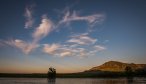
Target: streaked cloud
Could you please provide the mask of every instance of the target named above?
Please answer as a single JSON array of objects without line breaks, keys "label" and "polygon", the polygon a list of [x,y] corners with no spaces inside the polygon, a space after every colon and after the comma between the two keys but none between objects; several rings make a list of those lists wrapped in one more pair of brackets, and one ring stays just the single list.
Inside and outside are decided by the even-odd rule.
[{"label": "streaked cloud", "polygon": [[68,57],[73,56],[81,58],[92,56],[96,55],[96,53],[98,53],[99,51],[103,51],[107,48],[106,47],[99,45],[94,45],[94,44],[89,47],[91,48],[86,48],[85,46],[87,45],[83,46],[76,46],[72,47],[72,44],[65,44],[67,45],[58,44],[52,43],[54,44],[44,44],[43,51],[45,53],[52,56],[59,57]]},{"label": "streaked cloud", "polygon": [[30,53],[33,49],[37,48],[39,45],[34,45],[30,43],[28,43],[24,41],[19,39],[17,39],[13,40],[5,41],[5,43],[9,45],[19,49],[23,51],[21,52],[24,52],[26,54]]},{"label": "streaked cloud", "polygon": [[91,26],[92,27],[98,23],[104,20],[104,15],[102,14],[95,14],[84,16],[79,16],[81,15],[77,14],[76,10],[75,12],[74,10],[72,14],[68,9],[64,14],[63,18],[61,18],[63,19],[59,21],[59,25],[64,24],[68,25],[71,23],[69,22],[76,21],[84,21],[88,23],[90,27]]},{"label": "streaked cloud", "polygon": [[60,57],[71,56],[73,54],[71,49],[68,48],[59,44],[58,44],[52,43],[54,44],[44,44],[43,51],[45,53],[51,55]]},{"label": "streaked cloud", "polygon": [[106,49],[106,47],[100,45],[96,45],[93,47],[97,50],[95,51],[102,51]]},{"label": "streaked cloud", "polygon": [[2,47],[6,45],[5,41],[0,39],[0,47]]},{"label": "streaked cloud", "polygon": [[66,42],[74,43],[82,45],[86,45],[93,44],[98,40],[93,38],[92,38],[85,34],[81,34],[81,35],[72,36],[72,38]]},{"label": "streaked cloud", "polygon": [[60,53],[60,56],[63,57],[68,56],[72,56],[73,53],[70,51],[64,51]]},{"label": "streaked cloud", "polygon": [[25,14],[24,15],[26,20],[25,23],[25,28],[29,28],[32,27],[33,23],[34,24],[33,12],[34,4],[32,5],[26,6],[25,10]]},{"label": "streaked cloud", "polygon": [[[39,42],[53,31],[57,29],[60,29],[61,25],[67,25],[71,23],[73,21],[83,21],[85,22],[91,27],[95,26],[98,23],[104,20],[104,15],[102,14],[94,14],[83,16],[79,15],[76,11],[71,12],[68,10],[64,12],[64,15],[61,20],[57,21],[59,22],[55,24],[52,20],[47,17],[47,15],[43,15],[41,21],[41,22],[34,30],[31,34],[32,38],[30,42],[28,42],[18,39],[4,41],[2,42],[4,43],[0,42],[0,45],[6,44],[14,47],[21,50],[23,53],[28,54],[40,46],[42,46]],[[50,55],[59,57],[76,56],[81,58],[96,54],[99,51],[105,50],[106,48],[102,46],[98,45],[94,45],[97,43],[97,38],[92,38],[89,34],[91,33],[89,32],[87,33],[77,34],[71,35],[69,39],[66,40],[60,44],[54,42],[51,44],[49,43],[43,44],[43,46],[42,51],[47,54]],[[25,10],[25,18],[26,16],[25,28],[31,28],[34,22],[33,13],[33,7],[35,6],[27,6]],[[88,50],[87,46],[90,47]]]},{"label": "streaked cloud", "polygon": [[33,39],[31,40],[33,41],[27,42],[19,39],[15,39],[4,41],[3,42],[4,46],[6,44],[14,47],[20,49],[23,53],[28,54],[35,49],[39,47],[39,41],[43,38],[45,37],[52,31],[53,27],[53,22],[52,24],[51,20],[48,19],[47,16],[43,16],[42,19],[42,21],[38,27],[36,27],[36,28],[32,34]]},{"label": "streaked cloud", "polygon": [[42,15],[42,20],[40,25],[37,27],[32,35],[34,39],[35,43],[36,42],[47,36],[53,29],[53,25],[54,26],[52,21],[50,19],[49,20],[45,14],[43,17]]},{"label": "streaked cloud", "polygon": [[33,41],[28,42],[18,39],[4,40],[0,40],[0,45],[9,45],[16,48],[21,50],[23,53],[28,54],[35,49],[39,47],[39,41],[48,35],[53,29],[53,24],[50,19],[46,18],[48,17],[44,15],[43,17],[42,15],[42,20],[39,26],[37,27],[36,28],[32,34],[33,39],[31,40]]},{"label": "streaked cloud", "polygon": [[32,34],[33,39],[32,40],[31,44],[29,46],[29,52],[27,53],[29,53],[36,48],[38,47],[34,47],[38,45],[40,40],[47,36],[52,30],[53,28],[53,24],[50,19],[48,19],[46,15],[43,15],[42,18],[42,20],[39,26],[37,27],[36,28]]},{"label": "streaked cloud", "polygon": [[48,54],[56,54],[56,52],[60,46],[59,44],[51,44],[53,45],[48,44],[44,44],[43,52],[47,53]]}]

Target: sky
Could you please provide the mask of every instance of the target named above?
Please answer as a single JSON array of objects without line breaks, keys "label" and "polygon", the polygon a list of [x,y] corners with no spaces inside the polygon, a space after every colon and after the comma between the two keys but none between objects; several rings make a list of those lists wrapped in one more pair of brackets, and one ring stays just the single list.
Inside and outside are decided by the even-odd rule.
[{"label": "sky", "polygon": [[49,67],[53,67],[57,69],[57,73],[68,73],[79,72],[87,70],[91,68],[102,64],[105,62],[113,60],[122,62],[131,63],[146,64],[146,27],[146,0],[0,0],[0,63],[0,73],[47,73]]}]

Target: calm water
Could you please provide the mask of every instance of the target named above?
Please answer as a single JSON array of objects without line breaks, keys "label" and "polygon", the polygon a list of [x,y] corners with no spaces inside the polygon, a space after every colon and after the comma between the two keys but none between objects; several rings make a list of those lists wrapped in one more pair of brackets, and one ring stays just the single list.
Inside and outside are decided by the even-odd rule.
[{"label": "calm water", "polygon": [[0,78],[0,84],[146,84],[146,78],[129,78],[131,79],[123,78],[58,78],[57,77],[56,82],[48,82],[48,80],[44,78]]}]

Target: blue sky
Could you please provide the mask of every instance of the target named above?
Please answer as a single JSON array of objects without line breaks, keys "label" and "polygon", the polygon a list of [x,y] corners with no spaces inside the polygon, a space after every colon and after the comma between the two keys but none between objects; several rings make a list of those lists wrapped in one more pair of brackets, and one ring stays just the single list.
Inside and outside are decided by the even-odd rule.
[{"label": "blue sky", "polygon": [[146,39],[146,5],[145,7],[146,1],[144,0],[96,0],[59,0],[20,0],[22,1],[16,0],[11,1],[5,0],[0,0],[0,11],[1,9],[0,18],[0,72],[3,73],[46,73],[50,66],[55,67],[59,73],[65,73],[78,72],[86,70],[90,68],[101,64],[107,61],[114,60],[123,62],[136,63],[145,63]]}]

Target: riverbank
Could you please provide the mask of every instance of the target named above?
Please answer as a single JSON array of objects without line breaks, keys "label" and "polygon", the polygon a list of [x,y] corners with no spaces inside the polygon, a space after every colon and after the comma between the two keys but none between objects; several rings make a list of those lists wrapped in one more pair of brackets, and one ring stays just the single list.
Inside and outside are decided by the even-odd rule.
[{"label": "riverbank", "polygon": [[[123,72],[82,72],[78,73],[60,73],[56,74],[56,77],[59,78],[91,78],[106,77],[125,77],[129,76],[130,77],[146,77],[146,74],[144,73],[135,73],[127,74]],[[47,74],[43,73],[39,73],[29,74],[23,74],[9,73],[0,73],[0,77],[4,77],[19,78],[47,78],[48,77]]]}]

